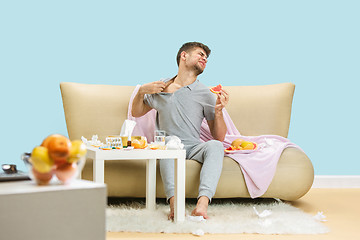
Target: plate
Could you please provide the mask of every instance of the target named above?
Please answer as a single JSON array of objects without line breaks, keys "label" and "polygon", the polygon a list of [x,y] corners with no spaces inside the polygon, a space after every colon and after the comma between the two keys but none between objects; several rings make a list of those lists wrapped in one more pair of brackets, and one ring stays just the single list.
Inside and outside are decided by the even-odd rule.
[{"label": "plate", "polygon": [[130,146],[132,147],[129,147],[123,148],[123,150],[128,151],[134,149],[134,147]]},{"label": "plate", "polygon": [[224,152],[228,154],[232,154],[238,152],[249,151],[247,150],[230,150],[224,149]]},{"label": "plate", "polygon": [[228,154],[231,154],[240,152],[245,154],[247,153],[251,153],[256,151],[258,149],[250,150],[226,150],[225,148],[224,152]]}]

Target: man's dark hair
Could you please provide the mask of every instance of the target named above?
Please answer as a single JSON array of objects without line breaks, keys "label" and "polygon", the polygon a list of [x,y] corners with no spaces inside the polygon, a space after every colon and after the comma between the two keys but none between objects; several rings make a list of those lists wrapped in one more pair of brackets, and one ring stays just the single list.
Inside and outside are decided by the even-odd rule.
[{"label": "man's dark hair", "polygon": [[183,44],[181,48],[179,50],[176,58],[177,62],[178,67],[179,66],[180,60],[180,56],[183,51],[188,52],[192,50],[192,49],[197,47],[202,48],[205,52],[208,58],[211,52],[211,51],[208,46],[199,42],[189,42],[184,44]]}]

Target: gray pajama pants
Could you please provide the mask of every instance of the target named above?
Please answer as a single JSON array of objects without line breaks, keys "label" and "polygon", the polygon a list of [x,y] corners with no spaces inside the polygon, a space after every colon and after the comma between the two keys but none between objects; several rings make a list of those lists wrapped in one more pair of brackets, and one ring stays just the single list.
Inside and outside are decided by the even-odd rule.
[{"label": "gray pajama pants", "polygon": [[[210,141],[190,146],[185,146],[186,152],[186,159],[192,159],[202,163],[202,166],[200,174],[200,181],[198,198],[202,196],[207,196],[211,202],[211,200],[215,193],[218,182],[221,174],[223,162],[224,153],[224,149],[222,143],[216,140],[212,140]],[[160,166],[160,171],[165,190],[165,193],[168,201],[175,194],[174,185],[174,159],[165,159],[159,160]]]}]

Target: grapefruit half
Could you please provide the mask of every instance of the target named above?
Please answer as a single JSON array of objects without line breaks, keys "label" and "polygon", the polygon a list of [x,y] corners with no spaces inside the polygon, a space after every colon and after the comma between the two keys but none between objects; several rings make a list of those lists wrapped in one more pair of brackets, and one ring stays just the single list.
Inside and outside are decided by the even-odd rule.
[{"label": "grapefruit half", "polygon": [[216,94],[220,93],[220,92],[222,89],[222,85],[220,84],[214,87],[210,88],[210,91]]}]

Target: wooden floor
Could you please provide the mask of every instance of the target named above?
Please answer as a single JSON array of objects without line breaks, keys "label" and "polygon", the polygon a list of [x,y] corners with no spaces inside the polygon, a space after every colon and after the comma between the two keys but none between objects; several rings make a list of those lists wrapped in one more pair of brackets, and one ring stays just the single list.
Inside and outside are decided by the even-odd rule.
[{"label": "wooden floor", "polygon": [[107,233],[107,240],[128,239],[134,239],[138,240],[145,239],[222,239],[230,240],[235,239],[257,240],[270,239],[288,239],[286,240],[298,239],[323,240],[321,239],[332,240],[345,240],[360,239],[360,188],[355,189],[311,189],[305,196],[298,200],[291,203],[293,205],[314,216],[319,211],[323,211],[328,220],[325,224],[330,228],[330,233],[315,235],[271,235],[249,234],[205,234],[204,236],[198,237],[191,234],[168,234],[128,233],[124,232],[120,233]]}]

